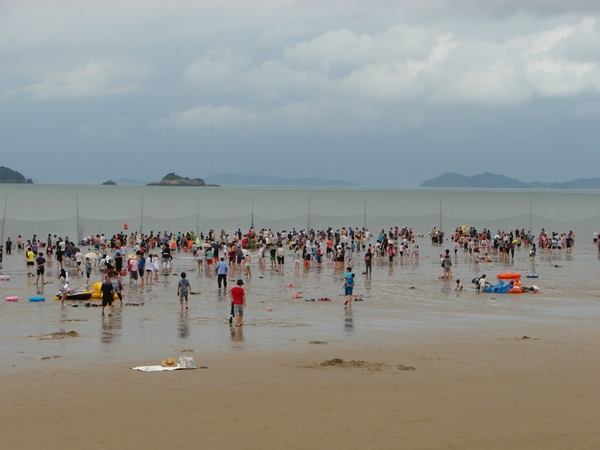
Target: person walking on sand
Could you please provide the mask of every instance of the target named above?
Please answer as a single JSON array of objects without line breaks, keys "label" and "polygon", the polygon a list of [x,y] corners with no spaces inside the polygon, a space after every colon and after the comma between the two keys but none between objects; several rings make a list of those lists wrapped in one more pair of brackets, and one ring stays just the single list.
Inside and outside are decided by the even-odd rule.
[{"label": "person walking on sand", "polygon": [[113,305],[113,301],[114,289],[110,275],[106,275],[105,279],[101,286],[102,302],[102,316],[106,315],[105,314],[105,307],[109,306],[109,312],[108,316],[112,316]]},{"label": "person walking on sand", "polygon": [[230,297],[232,305],[233,305],[234,315],[236,319],[236,326],[240,328],[243,324],[244,307],[246,306],[246,298],[245,291],[243,287],[244,283],[242,279],[238,279],[236,285],[229,292]]},{"label": "person walking on sand", "polygon": [[186,279],[186,273],[181,271],[181,278],[179,281],[177,291],[177,296],[179,297],[182,311],[184,310],[184,300],[185,302],[185,309],[188,310],[188,295],[191,291],[191,286],[189,280]]}]

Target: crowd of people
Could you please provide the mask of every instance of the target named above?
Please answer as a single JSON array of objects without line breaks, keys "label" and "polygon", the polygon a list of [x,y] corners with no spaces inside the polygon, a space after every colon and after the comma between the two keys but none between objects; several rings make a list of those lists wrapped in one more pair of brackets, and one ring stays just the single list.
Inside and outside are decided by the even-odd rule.
[{"label": "crowd of people", "polygon": [[[6,240],[4,250],[0,245],[0,265],[3,250],[9,255],[16,249],[25,253],[28,276],[36,277],[36,284],[45,282],[46,264],[54,258],[60,282],[60,293],[63,306],[69,287],[69,276],[64,265],[65,261],[75,268],[75,276],[85,277],[86,287],[90,285],[91,274],[96,270],[101,276],[103,298],[116,296],[122,304],[123,280],[127,278],[131,287],[155,284],[160,275],[170,275],[173,269],[173,254],[184,253],[194,260],[199,273],[205,272],[207,276],[216,276],[218,289],[227,289],[227,277],[235,274],[251,279],[251,250],[257,250],[257,263],[262,270],[268,266],[275,272],[282,272],[287,256],[291,256],[295,271],[322,267],[324,257],[331,261],[334,271],[343,271],[344,288],[347,298],[346,307],[350,307],[355,275],[352,271],[353,263],[359,257],[364,263],[364,275],[371,277],[373,261],[410,263],[419,261],[419,247],[412,228],[396,227],[381,231],[375,236],[366,228],[343,227],[335,230],[331,227],[324,230],[285,230],[278,232],[268,229],[228,232],[210,230],[207,234],[190,232],[132,233],[121,232],[108,237],[103,234],[87,237],[77,244],[69,239],[50,235],[43,242],[35,235],[26,241],[20,235],[14,243],[10,237]],[[514,259],[515,250],[522,247],[529,248],[529,258],[535,263],[537,248],[549,252],[571,251],[574,245],[574,233],[547,233],[543,228],[537,238],[523,229],[506,232],[499,230],[494,234],[488,229],[478,230],[464,226],[456,229],[444,240],[444,235],[434,227],[430,234],[433,245],[450,244],[456,258],[460,249],[476,262],[492,261],[492,256],[504,262]],[[184,271],[180,278],[177,292],[182,308],[188,308],[188,296],[192,290]],[[440,260],[443,270],[442,279],[453,279],[451,249],[446,249]],[[80,249],[87,245],[92,249],[84,255]],[[456,290],[463,290],[462,284],[457,280]],[[243,282],[240,278],[235,286],[242,288]],[[235,293],[235,300],[239,303],[241,297]]]}]

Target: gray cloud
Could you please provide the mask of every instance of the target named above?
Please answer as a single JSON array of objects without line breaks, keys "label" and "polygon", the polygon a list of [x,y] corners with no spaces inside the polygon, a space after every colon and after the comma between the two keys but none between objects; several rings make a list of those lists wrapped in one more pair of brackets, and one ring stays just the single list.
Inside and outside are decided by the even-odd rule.
[{"label": "gray cloud", "polygon": [[[123,161],[112,178],[126,177],[140,150],[144,156],[168,154],[178,160],[202,161],[200,177],[223,171],[221,160],[210,157],[224,151],[234,162],[250,155],[261,163],[241,166],[239,170],[255,174],[277,172],[281,176],[306,175],[345,179],[365,185],[413,186],[446,170],[474,174],[490,169],[526,180],[558,181],[596,175],[585,159],[599,133],[585,126],[599,118],[600,70],[600,6],[590,1],[515,1],[493,2],[443,0],[368,3],[358,2],[173,2],[156,1],[138,2],[12,2],[0,7],[0,102],[13,113],[0,127],[12,151],[3,164],[45,181],[60,181],[53,171],[22,162],[38,159],[42,148],[51,149],[73,175],[73,180],[90,181],[89,174],[79,175],[74,160],[83,154],[116,156]],[[567,148],[573,160],[568,169],[544,155],[561,155]],[[531,164],[496,164],[498,156],[519,160],[536,154]],[[373,172],[380,175],[364,179],[362,159],[379,168]],[[147,178],[158,178],[169,164],[149,167]],[[98,182],[109,176],[98,173]]]}]

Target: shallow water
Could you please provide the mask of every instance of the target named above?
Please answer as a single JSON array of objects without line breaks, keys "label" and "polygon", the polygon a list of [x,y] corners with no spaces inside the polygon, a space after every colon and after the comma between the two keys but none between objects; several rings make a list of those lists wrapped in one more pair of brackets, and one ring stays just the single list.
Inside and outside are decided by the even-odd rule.
[{"label": "shallow water", "polygon": [[[394,341],[402,336],[421,335],[440,330],[469,328],[479,330],[509,326],[527,336],[535,326],[553,326],[560,323],[588,325],[596,323],[600,315],[600,301],[596,284],[599,256],[593,241],[580,239],[571,254],[539,255],[535,267],[529,262],[527,249],[517,250],[514,262],[472,263],[462,250],[454,261],[453,274],[464,283],[465,291],[458,293],[453,290],[454,282],[439,280],[441,273],[438,256],[442,247],[433,246],[425,239],[417,239],[421,249],[421,261],[409,263],[377,261],[370,279],[362,275],[362,260],[355,264],[354,271],[357,275],[355,294],[363,296],[364,302],[354,302],[351,312],[343,307],[341,273],[335,272],[328,261],[322,268],[295,272],[293,264],[287,264],[283,274],[260,268],[254,256],[252,266],[253,278],[245,283],[248,301],[244,328],[228,327],[229,301],[225,293],[217,290],[216,277],[195,273],[191,259],[184,253],[176,254],[174,272],[187,271],[193,291],[201,291],[201,295],[190,295],[190,310],[181,314],[176,292],[178,276],[162,276],[154,286],[125,287],[125,302],[137,302],[145,305],[116,307],[114,317],[101,317],[100,308],[64,307],[52,299],[58,288],[55,263],[50,263],[47,272],[47,284],[40,292],[26,275],[24,254],[17,252],[5,257],[2,273],[11,275],[11,280],[0,282],[0,354],[4,367],[46,364],[53,362],[151,361],[187,350],[194,350],[194,355],[201,358],[202,352],[229,352],[280,349],[313,341],[360,344]],[[539,274],[539,279],[523,279],[523,284],[540,286],[541,294],[475,294],[471,279],[484,273],[490,278],[504,271]],[[76,331],[79,336],[60,339],[39,339],[49,333]],[[73,289],[84,282],[74,276],[74,267],[68,267]],[[29,302],[28,298],[38,294],[45,296],[46,302]],[[17,303],[5,302],[4,298],[10,295],[20,296]],[[329,296],[331,302],[305,301]],[[303,299],[291,299],[294,293],[302,293]],[[91,281],[99,281],[99,274],[93,273]],[[229,287],[235,283],[236,275],[229,279]]]}]

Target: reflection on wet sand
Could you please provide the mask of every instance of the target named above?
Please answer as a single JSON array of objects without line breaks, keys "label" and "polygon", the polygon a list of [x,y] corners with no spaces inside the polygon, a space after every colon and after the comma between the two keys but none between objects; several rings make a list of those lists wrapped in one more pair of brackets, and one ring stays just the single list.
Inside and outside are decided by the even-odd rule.
[{"label": "reflection on wet sand", "polygon": [[349,332],[353,332],[354,330],[354,326],[352,314],[353,314],[352,309],[348,308],[343,311],[345,311],[344,326],[345,331]]},{"label": "reflection on wet sand", "polygon": [[122,320],[120,312],[119,312],[112,316],[102,316],[102,331],[100,336],[100,340],[104,343],[112,343],[115,337],[120,337],[120,331],[122,328]]},{"label": "reflection on wet sand", "polygon": [[232,342],[244,342],[243,329],[243,327],[231,326],[230,329]]},{"label": "reflection on wet sand", "polygon": [[370,291],[371,289],[371,280],[370,278],[366,278],[364,283],[364,287],[366,291]]},{"label": "reflection on wet sand", "polygon": [[190,328],[188,322],[188,315],[187,311],[182,311],[180,314],[178,324],[178,334],[179,338],[186,338],[190,336]]},{"label": "reflection on wet sand", "polygon": [[446,295],[450,295],[452,292],[452,287],[451,280],[444,279],[443,282],[440,292]]}]

